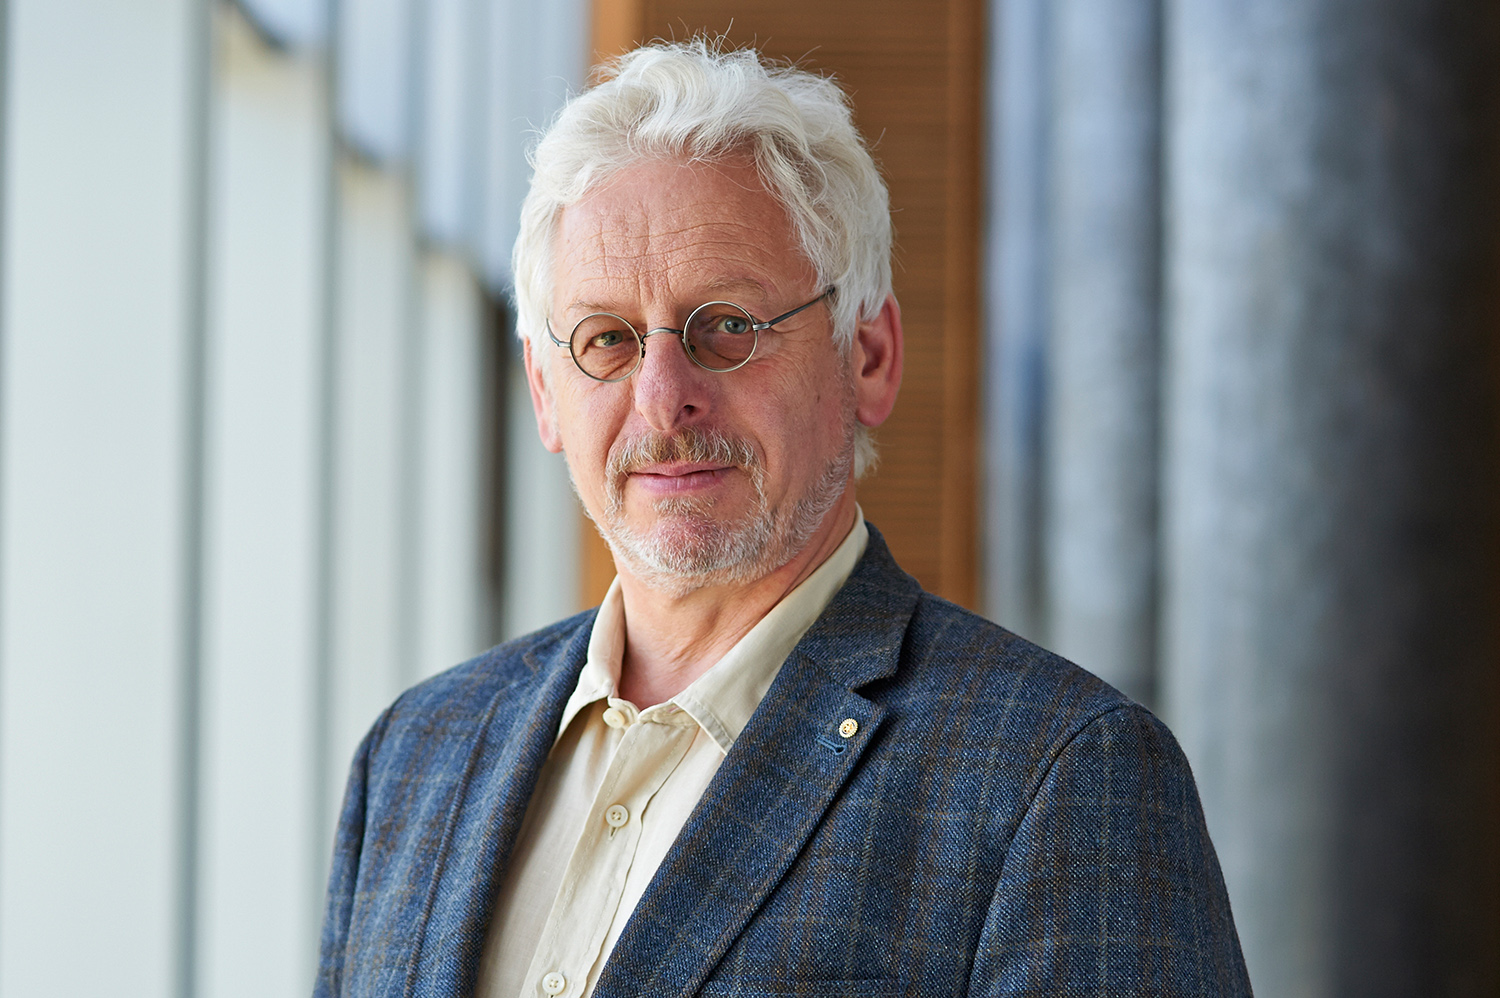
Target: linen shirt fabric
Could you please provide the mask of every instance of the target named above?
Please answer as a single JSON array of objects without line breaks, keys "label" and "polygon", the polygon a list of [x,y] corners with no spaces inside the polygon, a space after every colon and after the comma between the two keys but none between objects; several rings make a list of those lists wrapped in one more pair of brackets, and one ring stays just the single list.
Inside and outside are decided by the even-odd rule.
[{"label": "linen shirt fabric", "polygon": [[642,709],[615,696],[625,648],[625,607],[618,579],[612,584],[592,625],[586,662],[564,710],[554,746],[540,774],[495,904],[480,965],[477,998],[576,998],[587,993],[664,856],[792,650],[851,573],[868,541],[862,514],[858,515],[841,544],[707,671],[669,701]]},{"label": "linen shirt fabric", "polygon": [[[1187,762],[1169,732],[1147,712],[1087,672],[922,589],[898,567],[871,524],[868,546],[853,573],[788,657],[636,905],[595,983],[594,998],[682,995],[785,996],[1237,996],[1251,993],[1224,886]],[[377,721],[356,753],[337,831],[315,995],[456,998],[473,995],[497,886],[511,862],[522,820],[583,666],[594,616],[592,610],[495,649],[405,692]],[[838,734],[845,718],[858,723],[852,738]]]}]

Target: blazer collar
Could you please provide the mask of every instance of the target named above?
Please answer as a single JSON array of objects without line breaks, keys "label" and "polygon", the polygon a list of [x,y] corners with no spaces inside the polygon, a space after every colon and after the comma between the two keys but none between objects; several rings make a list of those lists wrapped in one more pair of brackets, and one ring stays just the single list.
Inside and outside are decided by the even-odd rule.
[{"label": "blazer collar", "polygon": [[686,823],[622,933],[596,985],[595,998],[613,998],[650,993],[695,993],[756,911],[780,881],[875,736],[885,712],[879,702],[859,694],[860,689],[896,673],[905,633],[921,592],[919,584],[896,565],[878,531],[872,525],[867,550],[853,574],[793,652]]},{"label": "blazer collar", "polygon": [[583,667],[593,612],[578,616],[572,630],[562,627],[550,641],[542,642],[512,662],[475,726],[475,737],[443,820],[442,843],[416,930],[417,945],[408,972],[404,995],[438,998],[472,994],[494,894],[509,859],[542,766],[551,750],[561,713]]}]

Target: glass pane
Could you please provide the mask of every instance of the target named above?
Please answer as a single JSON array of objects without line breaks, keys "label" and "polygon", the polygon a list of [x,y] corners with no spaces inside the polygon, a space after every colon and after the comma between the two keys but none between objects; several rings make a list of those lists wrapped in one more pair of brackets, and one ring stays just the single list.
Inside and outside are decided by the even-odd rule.
[{"label": "glass pane", "polygon": [[328,21],[328,0],[239,0],[240,5],[257,27],[282,45],[295,48],[306,48],[321,45],[325,40]]},{"label": "glass pane", "polygon": [[340,132],[352,146],[375,163],[384,164],[403,161],[408,152],[412,116],[411,53],[412,5],[409,0],[345,0],[340,7],[338,23],[338,104]]}]

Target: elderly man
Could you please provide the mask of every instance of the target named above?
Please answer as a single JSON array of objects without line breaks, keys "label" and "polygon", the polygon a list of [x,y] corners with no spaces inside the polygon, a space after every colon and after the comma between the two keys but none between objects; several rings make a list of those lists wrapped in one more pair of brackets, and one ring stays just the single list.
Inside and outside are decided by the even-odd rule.
[{"label": "elderly man", "polygon": [[500,647],[404,694],[377,722],[356,755],[336,841],[318,995],[475,995],[498,998],[715,994],[757,996],[1249,994],[1240,949],[1189,769],[1171,736],[1151,715],[1087,673],[924,591],[896,563],[855,502],[855,481],[873,457],[868,433],[891,413],[901,377],[903,328],[890,283],[887,191],[832,82],[697,42],[643,48],[622,59],[612,77],[572,101],[540,142],[513,263],[528,377],[542,442],[565,455],[580,499],[612,549],[618,574],[601,607]]}]

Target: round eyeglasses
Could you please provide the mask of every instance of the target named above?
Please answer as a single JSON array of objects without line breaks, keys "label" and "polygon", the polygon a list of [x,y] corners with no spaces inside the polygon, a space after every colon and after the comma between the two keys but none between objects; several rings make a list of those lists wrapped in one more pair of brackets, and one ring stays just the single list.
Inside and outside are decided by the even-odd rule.
[{"label": "round eyeglasses", "polygon": [[555,337],[547,320],[547,335],[557,347],[567,347],[577,367],[587,376],[600,382],[619,382],[633,375],[644,359],[646,337],[668,332],[679,337],[689,357],[700,367],[716,373],[725,373],[743,367],[755,354],[760,333],[832,296],[836,288],[830,286],[820,295],[806,303],[764,322],[756,320],[748,311],[730,302],[713,301],[700,305],[692,311],[682,329],[661,327],[642,333],[627,320],[612,313],[592,313],[579,320],[567,341]]}]

